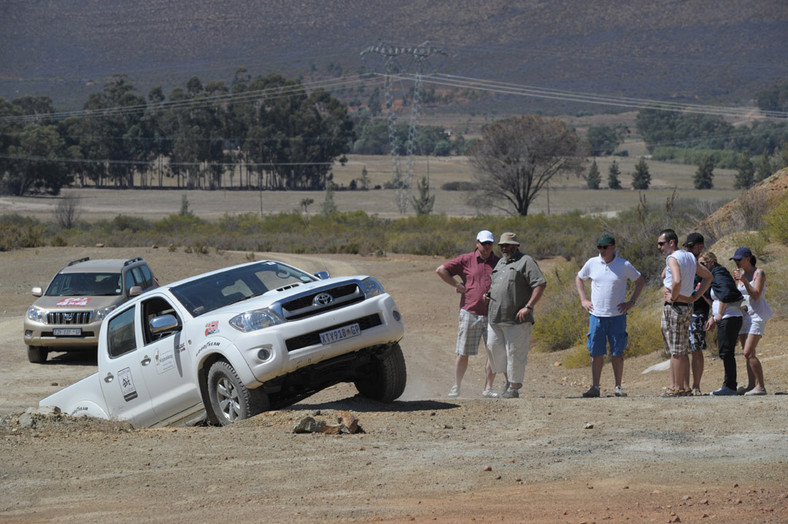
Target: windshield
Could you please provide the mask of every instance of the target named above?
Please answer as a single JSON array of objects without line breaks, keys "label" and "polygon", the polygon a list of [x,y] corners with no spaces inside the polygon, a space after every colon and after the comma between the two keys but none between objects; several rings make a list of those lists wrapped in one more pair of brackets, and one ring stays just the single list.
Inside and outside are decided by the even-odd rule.
[{"label": "windshield", "polygon": [[189,311],[195,317],[252,297],[259,296],[271,290],[295,286],[317,280],[314,276],[288,265],[278,262],[266,261],[206,276],[172,288],[172,293]]},{"label": "windshield", "polygon": [[58,273],[46,291],[46,296],[113,296],[120,295],[122,291],[121,278],[120,273],[108,273]]}]

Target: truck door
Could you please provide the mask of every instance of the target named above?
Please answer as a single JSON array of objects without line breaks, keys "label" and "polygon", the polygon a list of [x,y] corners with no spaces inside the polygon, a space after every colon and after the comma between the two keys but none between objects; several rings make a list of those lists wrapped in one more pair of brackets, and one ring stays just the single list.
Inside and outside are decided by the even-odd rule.
[{"label": "truck door", "polygon": [[135,307],[131,306],[105,323],[106,331],[102,330],[102,339],[99,345],[99,376],[104,396],[110,416],[129,421],[136,427],[155,425],[156,417],[146,383],[146,371],[152,362],[150,356],[138,348],[141,337]]},{"label": "truck door", "polygon": [[[152,358],[152,362],[146,370],[146,381],[152,404],[159,420],[165,420],[184,412],[198,408],[203,409],[202,400],[191,355],[186,349],[186,345],[182,334],[182,316],[166,297],[157,295],[141,302],[143,346],[144,353]],[[166,316],[177,320],[177,325],[158,332],[151,327],[151,320]]]}]

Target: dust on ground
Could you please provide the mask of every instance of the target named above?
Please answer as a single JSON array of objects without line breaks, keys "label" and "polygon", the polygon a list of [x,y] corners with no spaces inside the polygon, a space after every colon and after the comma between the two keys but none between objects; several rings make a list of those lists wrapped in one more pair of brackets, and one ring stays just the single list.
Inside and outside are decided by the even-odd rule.
[{"label": "dust on ground", "polygon": [[[79,257],[119,258],[143,255],[163,282],[244,261],[245,253],[188,254],[158,249],[43,248],[0,253],[0,454],[0,522],[83,522],[87,520],[179,522],[217,520],[426,522],[515,521],[544,522],[788,522],[788,411],[784,394],[788,381],[788,322],[771,320],[758,352],[764,367],[769,395],[760,397],[662,399],[657,396],[668,380],[666,371],[641,372],[661,360],[659,353],[625,361],[624,383],[628,398],[612,397],[612,373],[608,364],[603,375],[603,399],[582,399],[590,383],[590,369],[567,369],[560,365],[563,353],[531,353],[521,400],[481,399],[484,357],[473,357],[459,399],[445,398],[452,383],[458,297],[433,272],[443,260],[433,257],[403,256],[376,257],[271,255],[312,271],[327,269],[334,275],[370,274],[379,278],[398,303],[407,325],[402,344],[408,368],[409,383],[401,400],[387,405],[360,399],[351,385],[334,386],[288,409],[265,413],[229,427],[189,427],[138,430],[119,422],[20,415],[41,398],[96,371],[95,356],[57,353],[46,365],[28,364],[22,337],[22,316],[33,299],[29,288],[43,284],[68,261]],[[306,415],[333,423],[340,409],[352,412],[364,431],[353,435],[295,434],[292,427]],[[715,389],[722,380],[722,363],[707,353],[703,390]],[[744,374],[744,359],[737,353],[739,373]]]}]

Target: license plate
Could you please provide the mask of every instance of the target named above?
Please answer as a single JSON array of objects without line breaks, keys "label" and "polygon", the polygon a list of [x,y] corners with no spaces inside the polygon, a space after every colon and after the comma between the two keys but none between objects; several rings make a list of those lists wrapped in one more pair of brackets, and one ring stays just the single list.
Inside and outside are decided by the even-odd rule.
[{"label": "license plate", "polygon": [[53,336],[81,336],[82,332],[81,333],[81,328],[53,328]]},{"label": "license plate", "polygon": [[359,324],[355,323],[350,325],[331,330],[326,332],[320,333],[321,344],[327,344],[348,338],[360,335],[361,331]]}]

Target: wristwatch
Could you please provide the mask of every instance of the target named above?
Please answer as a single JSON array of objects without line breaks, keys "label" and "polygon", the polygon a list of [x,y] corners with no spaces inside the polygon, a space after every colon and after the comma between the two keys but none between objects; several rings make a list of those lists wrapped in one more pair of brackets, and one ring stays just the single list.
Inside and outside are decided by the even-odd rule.
[{"label": "wristwatch", "polygon": [[533,310],[533,306],[532,306],[528,304],[527,304],[523,307],[530,310]]}]

